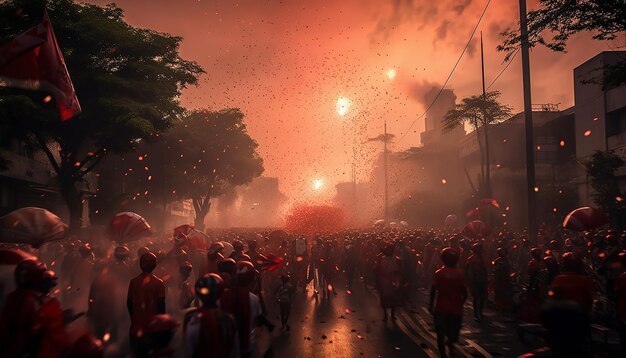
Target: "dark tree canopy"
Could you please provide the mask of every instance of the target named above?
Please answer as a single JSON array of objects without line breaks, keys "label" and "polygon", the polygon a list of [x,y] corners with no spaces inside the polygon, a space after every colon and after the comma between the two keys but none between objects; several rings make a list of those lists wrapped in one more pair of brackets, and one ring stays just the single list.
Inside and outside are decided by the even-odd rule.
[{"label": "dark tree canopy", "polygon": [[498,100],[501,94],[497,91],[494,91],[485,93],[485,96],[481,95],[476,95],[462,99],[460,104],[458,104],[446,114],[443,122],[445,130],[450,130],[466,123],[471,126],[475,130],[485,124],[497,123],[507,119],[511,116],[512,110],[510,106],[501,104]]},{"label": "dark tree canopy", "polygon": [[[183,111],[178,99],[185,87],[196,82],[198,77],[203,71],[195,62],[184,60],[178,53],[181,38],[147,29],[135,28],[124,21],[122,10],[113,4],[104,7],[67,0],[10,0],[0,3],[0,43],[4,43],[42,20],[45,3],[83,111],[80,115],[62,123],[53,109],[54,103],[43,103],[44,93],[7,89],[0,89],[0,106],[1,128],[13,137],[34,143],[44,150],[58,175],[61,192],[70,210],[72,227],[77,227],[80,216],[80,199],[75,185],[98,164],[106,153],[121,153],[129,151],[141,140],[151,140],[171,126]],[[59,155],[50,151],[50,146],[59,148]]]},{"label": "dark tree canopy", "polygon": [[[532,47],[538,44],[544,45],[555,51],[565,51],[567,42],[570,37],[580,32],[591,32],[594,39],[599,40],[611,40],[615,39],[626,30],[626,5],[623,0],[539,0],[539,9],[528,12],[528,18],[529,42]],[[520,46],[521,40],[519,29],[510,29],[502,34],[506,38],[497,50],[508,52],[509,56]]]},{"label": "dark tree canopy", "polygon": [[[594,40],[615,40],[626,32],[626,2],[622,0],[539,0],[539,9],[528,12],[528,40],[530,46],[543,45],[554,51],[562,52],[566,50],[567,42],[573,35],[583,32],[590,32]],[[626,59],[615,65],[607,65],[603,78],[593,81],[602,84],[604,88],[611,88],[626,83]],[[506,61],[510,60],[522,43],[519,27],[515,29],[510,29],[502,33],[504,40],[497,49],[506,53]]]},{"label": "dark tree canopy", "polygon": [[138,197],[147,191],[147,197],[157,200],[166,199],[193,199],[196,214],[196,226],[201,227],[204,219],[210,208],[211,198],[217,197],[227,192],[236,186],[245,184],[263,173],[263,161],[257,152],[258,144],[251,138],[243,121],[245,115],[238,109],[226,109],[214,111],[204,109],[190,112],[184,115],[179,123],[153,143],[140,144],[137,149],[139,155],[129,160],[127,172],[134,185],[130,192],[136,192]]},{"label": "dark tree canopy", "polygon": [[589,177],[593,191],[593,198],[595,203],[609,214],[613,220],[619,217],[618,212],[625,209],[624,201],[624,194],[620,191],[618,178],[616,174],[618,169],[626,164],[620,157],[613,152],[596,151],[592,156],[590,161],[586,165],[586,171]]}]

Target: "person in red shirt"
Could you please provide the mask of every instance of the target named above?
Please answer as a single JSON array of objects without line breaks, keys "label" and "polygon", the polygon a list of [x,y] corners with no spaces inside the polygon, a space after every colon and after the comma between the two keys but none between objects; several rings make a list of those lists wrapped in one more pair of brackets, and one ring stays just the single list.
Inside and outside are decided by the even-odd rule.
[{"label": "person in red shirt", "polygon": [[57,286],[57,277],[54,271],[46,270],[43,275],[41,282],[38,289],[41,294],[41,300],[42,304],[38,312],[38,325],[40,325],[42,333],[41,344],[37,357],[40,358],[54,358],[61,357],[70,350],[71,346],[69,337],[66,330],[64,318],[64,312],[58,299],[50,295],[50,291]]},{"label": "person in red shirt", "polygon": [[220,310],[217,305],[224,292],[226,284],[218,274],[207,274],[197,280],[195,287],[196,298],[201,302],[201,306],[187,314],[184,321],[184,337],[189,357],[208,357],[223,358],[239,356],[239,346],[237,330],[237,324],[233,316]]},{"label": "person in red shirt", "polygon": [[462,321],[463,307],[468,295],[467,288],[465,282],[465,277],[462,271],[456,268],[459,258],[459,254],[451,248],[444,248],[441,253],[441,259],[444,264],[444,266],[435,272],[431,289],[429,310],[434,316],[435,327],[439,352],[441,357],[447,357],[446,348],[446,344],[451,352],[454,351],[454,345],[458,340],[460,330]]},{"label": "person in red shirt", "polygon": [[192,287],[189,282],[189,277],[191,276],[193,269],[192,263],[188,261],[184,261],[179,268],[179,275],[180,273],[179,283],[178,308],[182,310],[189,308],[193,303],[194,299],[194,295]]},{"label": "person in red shirt", "polygon": [[510,278],[511,269],[508,257],[508,249],[501,247],[496,251],[498,257],[493,261],[494,296],[494,300],[499,313],[502,317],[508,314],[512,305],[512,298],[511,276]]},{"label": "person in red shirt", "polygon": [[200,271],[200,275],[202,276],[208,273],[218,273],[218,267],[219,263],[223,261],[225,257],[220,253],[224,248],[223,243],[219,242],[214,242],[209,248],[207,252],[207,266]]},{"label": "person in red shirt", "polygon": [[[560,301],[572,301],[580,306],[585,313],[590,314],[592,309],[593,301],[593,295],[597,288],[594,282],[581,273],[582,269],[582,260],[572,252],[566,252],[562,257],[564,272],[557,276],[552,283],[551,289],[553,298]],[[551,295],[549,290],[549,295]]]},{"label": "person in red shirt", "polygon": [[253,283],[256,271],[252,263],[245,261],[239,261],[236,265],[236,273],[230,288],[226,289],[223,295],[219,301],[219,306],[221,310],[230,314],[234,317],[237,324],[237,329],[239,333],[240,353],[245,357],[250,356],[253,347],[252,336],[252,331],[256,327],[258,322],[262,317],[262,311],[258,297],[250,291],[250,287]]},{"label": "person in red shirt", "polygon": [[146,340],[150,346],[150,358],[172,358],[176,357],[176,352],[170,346],[176,332],[177,328],[180,324],[175,318],[168,314],[160,314],[152,317],[146,325],[145,328]]},{"label": "person in red shirt", "polygon": [[468,259],[465,270],[471,290],[475,320],[480,322],[483,318],[483,311],[488,294],[488,277],[487,268],[482,255],[483,247],[481,243],[476,243],[471,247],[472,254]]},{"label": "person in red shirt", "polygon": [[381,255],[376,262],[375,269],[377,288],[380,298],[380,303],[384,314],[383,321],[387,321],[388,318],[387,309],[390,309],[391,316],[392,320],[396,320],[395,311],[396,308],[399,304],[399,294],[400,266],[397,259],[393,255],[395,247],[393,244],[389,243],[381,248]]},{"label": "person in red shirt", "polygon": [[542,259],[542,251],[537,248],[532,248],[530,252],[532,257],[527,266],[528,284],[529,291],[533,292],[539,290],[541,285],[541,276],[545,274],[546,267]]},{"label": "person in red shirt", "polygon": [[14,357],[35,356],[40,346],[38,343],[41,332],[38,320],[38,313],[41,306],[40,294],[38,287],[46,270],[45,265],[35,260],[26,260],[17,265],[15,269],[15,277],[16,289],[7,296],[0,320],[0,356],[7,357]]},{"label": "person in red shirt", "polygon": [[624,270],[624,272],[619,275],[614,284],[616,296],[616,305],[617,317],[619,321],[619,327],[620,337],[622,349],[622,356],[626,355],[626,251],[619,254],[619,259]]},{"label": "person in red shirt", "polygon": [[163,282],[164,281],[152,274],[157,265],[157,256],[153,253],[149,252],[143,254],[140,259],[140,266],[142,273],[130,281],[127,299],[127,307],[131,318],[130,335],[130,343],[134,356],[143,358],[148,356],[148,347],[143,337],[145,326],[153,316],[165,313],[165,287]]}]

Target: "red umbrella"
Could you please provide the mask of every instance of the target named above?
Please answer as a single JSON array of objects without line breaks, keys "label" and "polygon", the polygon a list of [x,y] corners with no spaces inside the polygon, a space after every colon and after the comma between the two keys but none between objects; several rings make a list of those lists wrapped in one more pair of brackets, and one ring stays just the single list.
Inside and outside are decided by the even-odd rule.
[{"label": "red umbrella", "polygon": [[189,235],[187,234],[192,230],[194,230],[194,226],[186,224],[174,228],[174,233],[177,234],[181,233],[185,235]]},{"label": "red umbrella", "polygon": [[0,265],[16,265],[22,262],[28,260],[37,260],[37,257],[26,252],[18,249],[0,249]]},{"label": "red umbrella", "polygon": [[493,198],[484,198],[479,201],[480,206],[492,206],[499,209],[500,207],[500,206],[497,200]]},{"label": "red umbrella", "polygon": [[255,266],[259,268],[260,271],[274,271],[279,268],[282,264],[284,260],[283,258],[270,253],[271,254],[259,254],[255,264]]},{"label": "red umbrella", "polygon": [[458,219],[457,215],[453,214],[448,214],[445,219],[444,224],[446,227],[450,227],[455,226],[458,221]]},{"label": "red umbrella", "polygon": [[207,235],[206,235],[202,232],[196,229],[192,229],[186,234],[187,236],[187,245],[191,248],[202,250],[206,250],[206,243],[209,239]]},{"label": "red umbrella", "polygon": [[132,212],[123,212],[115,215],[110,222],[109,227],[109,233],[112,240],[117,242],[120,244],[138,240],[142,238],[150,236],[150,226],[144,218],[137,214]]},{"label": "red umbrella", "polygon": [[491,228],[487,224],[482,221],[478,220],[474,220],[466,224],[462,231],[463,235],[471,237],[481,237],[488,236],[491,232]]},{"label": "red umbrella", "polygon": [[477,207],[470,210],[466,213],[466,218],[469,219],[477,217],[480,215],[480,208]]},{"label": "red umbrella", "polygon": [[609,222],[608,216],[600,209],[589,207],[582,207],[574,210],[566,216],[563,222],[563,227],[575,231],[587,231],[604,225]]},{"label": "red umbrella", "polygon": [[0,242],[9,243],[18,243],[29,244],[34,247],[38,247],[47,242],[63,239],[68,231],[68,227],[59,217],[45,209],[36,207],[26,207],[14,211],[0,218]]},{"label": "red umbrella", "polygon": [[174,234],[184,234],[185,244],[191,248],[195,249],[206,250],[206,243],[209,239],[208,236],[201,231],[196,229],[191,225],[185,224],[174,228]]}]

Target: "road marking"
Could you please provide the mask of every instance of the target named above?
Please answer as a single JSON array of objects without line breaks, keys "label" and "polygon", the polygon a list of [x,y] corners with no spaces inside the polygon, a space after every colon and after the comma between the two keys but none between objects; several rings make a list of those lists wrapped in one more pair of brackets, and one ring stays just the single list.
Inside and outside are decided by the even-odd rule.
[{"label": "road marking", "polygon": [[486,358],[493,358],[493,356],[477,343],[469,339],[465,339],[468,345],[472,346],[475,349]]},{"label": "road marking", "polygon": [[[436,350],[434,351],[427,342],[421,342],[417,336],[417,332],[414,333],[409,330],[402,320],[396,320],[395,324],[411,339],[414,343],[424,351],[427,356],[431,358],[435,358],[440,357]],[[422,347],[422,343],[424,343],[428,346],[426,348]]]}]

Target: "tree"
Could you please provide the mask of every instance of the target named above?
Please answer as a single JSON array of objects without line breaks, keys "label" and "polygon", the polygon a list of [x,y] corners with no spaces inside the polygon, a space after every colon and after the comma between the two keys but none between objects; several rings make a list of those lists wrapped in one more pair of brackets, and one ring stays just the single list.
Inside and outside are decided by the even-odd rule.
[{"label": "tree", "polygon": [[108,153],[122,153],[130,151],[141,141],[153,140],[172,125],[183,111],[178,99],[185,87],[196,82],[202,70],[196,63],[182,59],[178,52],[181,38],[147,29],[136,28],[124,22],[123,11],[112,3],[104,7],[65,0],[10,0],[0,3],[0,39],[4,42],[40,22],[46,6],[83,110],[82,114],[66,122],[61,122],[50,103],[43,103],[44,94],[3,88],[0,94],[0,116],[13,135],[36,145],[44,152],[57,175],[60,192],[70,211],[70,227],[75,230],[81,226],[82,200],[78,187]]},{"label": "tree", "polygon": [[[481,158],[481,187],[483,187],[483,194],[489,197],[491,196],[490,172],[490,155],[488,131],[488,124],[492,124],[502,122],[510,117],[512,109],[510,106],[501,104],[498,100],[501,94],[497,91],[488,92],[483,95],[477,95],[465,98],[452,109],[448,111],[443,121],[444,130],[451,130],[459,126],[467,124],[475,131]],[[480,133],[482,127],[484,135],[484,144],[481,142]]]},{"label": "tree", "polygon": [[593,198],[595,203],[606,212],[608,213],[614,224],[619,222],[619,214],[624,208],[624,196],[621,192],[619,186],[619,180],[616,174],[617,170],[626,164],[623,159],[611,151],[606,152],[602,151],[596,151],[592,156],[591,160],[586,164],[586,170],[587,174],[591,180],[591,186],[593,190]]},{"label": "tree", "polygon": [[[626,6],[623,0],[540,0],[539,9],[528,12],[528,40],[530,46],[543,45],[556,52],[565,52],[567,42],[571,36],[581,32],[593,32],[592,38],[596,40],[613,40],[626,31]],[[498,50],[507,53],[506,60],[510,60],[521,44],[521,37],[519,29],[509,29],[501,34],[505,38],[502,44],[498,46]],[[626,60],[608,68],[609,72],[602,81],[605,88],[626,83]]]},{"label": "tree", "polygon": [[263,173],[263,161],[257,152],[258,144],[251,138],[243,121],[244,115],[240,110],[231,108],[217,111],[205,109],[193,111],[185,114],[179,123],[161,137],[159,141],[137,146],[139,155],[132,165],[128,165],[129,182],[134,180],[135,186],[131,191],[136,199],[143,194],[157,200],[192,199],[195,211],[195,226],[199,229],[204,229],[204,220],[211,207],[211,199],[226,193],[236,186],[246,184]]}]

